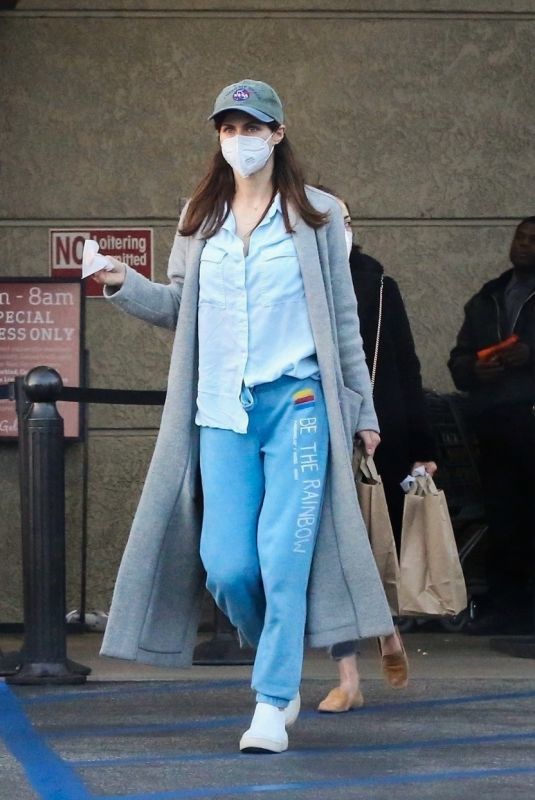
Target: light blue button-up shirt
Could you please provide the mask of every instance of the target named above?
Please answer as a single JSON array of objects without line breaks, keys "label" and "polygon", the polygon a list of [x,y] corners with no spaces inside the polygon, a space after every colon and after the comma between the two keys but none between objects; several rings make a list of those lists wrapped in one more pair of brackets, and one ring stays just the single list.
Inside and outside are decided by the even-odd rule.
[{"label": "light blue button-up shirt", "polygon": [[198,320],[199,340],[199,376],[196,421],[198,425],[229,429],[239,433],[247,432],[248,417],[240,399],[243,388],[274,381],[285,374],[301,379],[320,377],[299,264],[291,234],[286,231],[280,205],[280,199],[277,195],[263,220],[250,236],[248,255],[244,255],[243,241],[236,235],[235,219],[231,211],[219,232],[208,240],[201,254]]}]

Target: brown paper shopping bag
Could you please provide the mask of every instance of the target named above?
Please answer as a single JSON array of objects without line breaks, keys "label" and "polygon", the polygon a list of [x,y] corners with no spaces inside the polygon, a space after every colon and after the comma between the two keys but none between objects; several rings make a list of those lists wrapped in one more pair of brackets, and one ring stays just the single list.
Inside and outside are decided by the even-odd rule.
[{"label": "brown paper shopping bag", "polygon": [[353,468],[357,492],[362,514],[368,533],[371,547],[391,610],[394,615],[398,615],[398,600],[399,566],[395,543],[383,485],[372,457],[364,454],[361,448],[357,447],[354,452],[353,459]]},{"label": "brown paper shopping bag", "polygon": [[405,497],[402,530],[400,560],[399,613],[406,616],[431,615],[454,615],[460,613],[467,605],[466,587],[444,491],[438,489],[429,475],[417,477]]}]

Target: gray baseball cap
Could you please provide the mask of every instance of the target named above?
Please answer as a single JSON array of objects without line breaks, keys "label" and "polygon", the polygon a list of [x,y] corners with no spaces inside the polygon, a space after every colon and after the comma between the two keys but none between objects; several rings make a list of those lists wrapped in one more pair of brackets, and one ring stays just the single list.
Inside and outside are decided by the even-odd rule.
[{"label": "gray baseball cap", "polygon": [[223,89],[216,99],[213,112],[208,119],[212,119],[217,115],[226,111],[242,111],[265,123],[276,121],[281,125],[283,121],[283,112],[281,100],[273,88],[265,82],[248,79],[227,86]]}]

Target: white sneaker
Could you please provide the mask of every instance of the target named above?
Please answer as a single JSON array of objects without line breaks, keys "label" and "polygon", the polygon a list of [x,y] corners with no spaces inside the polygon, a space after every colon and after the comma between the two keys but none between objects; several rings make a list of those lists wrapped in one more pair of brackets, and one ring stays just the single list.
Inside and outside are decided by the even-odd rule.
[{"label": "white sneaker", "polygon": [[285,716],[285,725],[286,729],[287,729],[294,725],[298,717],[300,711],[301,703],[300,693],[298,692],[294,699],[291,700],[288,705],[284,710]]},{"label": "white sneaker", "polygon": [[258,702],[256,707],[250,727],[242,736],[239,747],[242,752],[264,753],[279,753],[288,749],[288,738],[285,728],[286,715],[285,710],[266,703]]}]

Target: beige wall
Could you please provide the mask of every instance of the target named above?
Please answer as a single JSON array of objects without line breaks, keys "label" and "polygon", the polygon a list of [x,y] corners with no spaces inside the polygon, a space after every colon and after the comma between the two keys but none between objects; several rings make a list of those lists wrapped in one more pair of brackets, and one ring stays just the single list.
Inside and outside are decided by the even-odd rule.
[{"label": "beige wall", "polygon": [[[0,276],[48,274],[48,228],[79,225],[151,225],[155,232],[156,279],[164,281],[167,255],[174,231],[179,200],[192,190],[214,145],[213,130],[204,122],[219,87],[245,76],[266,79],[278,89],[286,105],[290,137],[305,163],[309,179],[338,187],[353,209],[361,242],[399,282],[408,306],[426,385],[443,391],[451,388],[445,364],[462,316],[462,304],[483,282],[506,267],[508,246],[515,221],[533,211],[535,97],[532,62],[535,40],[535,0],[284,0],[85,2],[81,13],[73,2],[21,0],[15,12],[0,13],[0,94],[5,112],[1,115]],[[158,418],[157,409],[92,406],[90,424],[89,607],[107,608],[118,560],[151,451]],[[91,357],[91,383],[96,386],[156,388],[165,385],[170,336],[114,312],[99,299],[88,301],[86,341]],[[19,537],[15,447],[0,444],[0,622],[20,619]],[[72,445],[68,452],[69,608],[77,603],[80,514],[80,447]]]}]

